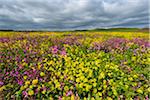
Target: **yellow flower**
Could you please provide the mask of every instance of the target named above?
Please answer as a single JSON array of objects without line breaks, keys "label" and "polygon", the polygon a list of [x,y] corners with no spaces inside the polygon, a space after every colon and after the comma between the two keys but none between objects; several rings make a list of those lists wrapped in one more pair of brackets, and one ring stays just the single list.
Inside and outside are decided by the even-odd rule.
[{"label": "yellow flower", "polygon": [[70,77],[70,80],[74,80],[74,77]]},{"label": "yellow flower", "polygon": [[33,90],[29,90],[28,93],[30,96],[33,95],[34,95],[34,91]]},{"label": "yellow flower", "polygon": [[22,77],[24,78],[25,81],[27,78],[27,76]]},{"label": "yellow flower", "polygon": [[58,72],[57,75],[60,76],[61,74],[61,72]]},{"label": "yellow flower", "polygon": [[5,86],[1,86],[3,87],[0,87],[0,92],[4,90],[5,89],[7,88]]},{"label": "yellow flower", "polygon": [[92,96],[91,100],[95,100],[94,96],[93,98]]},{"label": "yellow flower", "polygon": [[113,93],[116,97],[118,94],[116,90],[113,90]]},{"label": "yellow flower", "polygon": [[101,79],[105,77],[105,73],[103,72],[101,72],[99,76],[99,79]]},{"label": "yellow flower", "polygon": [[55,85],[56,88],[59,88],[61,86],[59,82],[56,82]]},{"label": "yellow flower", "polygon": [[25,85],[29,85],[30,83],[30,81],[26,81],[25,84]]},{"label": "yellow flower", "polygon": [[101,97],[103,95],[101,94],[103,93],[99,92],[96,94]]},{"label": "yellow flower", "polygon": [[81,83],[79,85],[80,88],[83,88],[83,85],[85,84]]},{"label": "yellow flower", "polygon": [[130,100],[133,100],[131,97]]},{"label": "yellow flower", "polygon": [[62,100],[66,100],[66,98],[64,97],[62,97]]},{"label": "yellow flower", "polygon": [[52,83],[52,81],[49,81],[48,84],[51,85]]},{"label": "yellow flower", "polygon": [[103,80],[103,84],[106,84],[106,80]]},{"label": "yellow flower", "polygon": [[93,91],[94,94],[97,93],[97,89],[95,88]]},{"label": "yellow flower", "polygon": [[38,79],[34,79],[32,82],[33,85],[36,85],[38,83]]},{"label": "yellow flower", "polygon": [[54,61],[51,60],[52,61],[46,63],[49,65],[54,65]]},{"label": "yellow flower", "polygon": [[82,76],[80,78],[81,80],[85,80],[83,79],[86,77]]},{"label": "yellow flower", "polygon": [[80,82],[80,79],[78,78],[77,77],[76,82]]},{"label": "yellow flower", "polygon": [[108,73],[108,76],[111,76],[111,73]]},{"label": "yellow flower", "polygon": [[40,71],[41,66],[42,65],[39,65],[37,66]]},{"label": "yellow flower", "polygon": [[83,100],[87,100],[85,96]]},{"label": "yellow flower", "polygon": [[93,76],[93,74],[92,70],[89,70],[89,72],[88,76],[91,77]]},{"label": "yellow flower", "polygon": [[75,88],[72,86],[69,88],[73,90]]},{"label": "yellow flower", "polygon": [[107,85],[103,85],[103,88],[106,89],[107,87]]},{"label": "yellow flower", "polygon": [[134,86],[135,86],[139,85],[136,83],[131,84]]},{"label": "yellow flower", "polygon": [[128,62],[124,62],[125,66],[127,63]]},{"label": "yellow flower", "polygon": [[136,61],[136,57],[133,56],[132,59],[132,61]]},{"label": "yellow flower", "polygon": [[133,75],[134,78],[138,78],[138,76],[137,75]]},{"label": "yellow flower", "polygon": [[149,93],[150,91],[150,87],[146,90],[148,90]]},{"label": "yellow flower", "polygon": [[96,87],[97,83],[95,82],[94,81],[93,86]]},{"label": "yellow flower", "polygon": [[43,89],[42,94],[45,94],[46,92],[46,90],[44,90]]},{"label": "yellow flower", "polygon": [[86,91],[88,91],[93,87],[91,85],[86,85]]},{"label": "yellow flower", "polygon": [[107,97],[107,100],[114,100],[110,97]]},{"label": "yellow flower", "polygon": [[137,92],[142,94],[144,92],[140,89],[137,89]]},{"label": "yellow flower", "polygon": [[75,100],[75,96],[73,95],[71,95],[71,100]]},{"label": "yellow flower", "polygon": [[27,88],[28,87],[27,83],[25,86],[24,84],[24,88]]},{"label": "yellow flower", "polygon": [[24,90],[25,89],[23,85],[22,87],[21,85],[20,90]]},{"label": "yellow flower", "polygon": [[30,89],[34,89],[32,88],[35,86],[31,85],[29,87]]},{"label": "yellow flower", "polygon": [[53,98],[51,97],[49,97],[49,100],[53,100]]},{"label": "yellow flower", "polygon": [[45,74],[46,73],[42,72],[41,71],[40,76],[44,77],[42,76],[45,76]]},{"label": "yellow flower", "polygon": [[86,78],[82,81],[87,82],[88,82],[88,79]]},{"label": "yellow flower", "polygon": [[65,86],[64,89],[66,91],[70,90],[69,89],[68,86]]},{"label": "yellow flower", "polygon": [[133,78],[131,77],[127,79],[131,80],[129,81],[133,81]]}]

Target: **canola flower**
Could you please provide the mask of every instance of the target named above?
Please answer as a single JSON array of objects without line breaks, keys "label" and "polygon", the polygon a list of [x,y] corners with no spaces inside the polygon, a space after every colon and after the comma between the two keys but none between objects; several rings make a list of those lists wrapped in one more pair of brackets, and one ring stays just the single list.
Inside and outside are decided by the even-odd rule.
[{"label": "canola flower", "polygon": [[36,85],[38,83],[38,79],[34,79],[32,82],[33,85]]},{"label": "canola flower", "polygon": [[132,33],[125,32],[121,34],[118,32],[112,32],[112,34],[105,32],[93,32],[92,35],[89,31],[84,33],[80,32],[78,33],[59,33],[52,36],[48,33],[43,34],[41,33],[35,33],[35,35],[32,33],[27,34],[8,38],[4,37],[0,38],[0,66],[1,70],[0,77],[0,92],[4,95],[2,99],[11,99],[24,98],[31,99],[35,98],[39,99],[41,98],[53,100],[98,100],[131,99],[135,99],[148,100],[150,97],[149,72],[148,72],[150,62],[149,55],[149,46],[148,35],[145,33],[138,33],[135,35]]},{"label": "canola flower", "polygon": [[41,71],[40,76],[44,77],[42,76],[45,76],[45,74],[46,73],[42,72]]},{"label": "canola flower", "polygon": [[28,93],[30,96],[34,95],[34,91],[33,90],[29,90]]}]

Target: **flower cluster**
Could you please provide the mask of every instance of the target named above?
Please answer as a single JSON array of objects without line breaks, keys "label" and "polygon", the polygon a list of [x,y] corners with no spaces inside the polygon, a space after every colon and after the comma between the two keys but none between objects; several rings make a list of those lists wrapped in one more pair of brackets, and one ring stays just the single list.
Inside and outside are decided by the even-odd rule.
[{"label": "flower cluster", "polygon": [[148,58],[149,50],[149,44],[146,33],[137,34],[136,37],[128,38],[131,34],[112,33],[112,35],[108,35],[108,33],[93,33],[89,32],[85,33],[80,32],[71,34],[65,33],[47,34],[43,35],[42,33],[34,35],[29,33],[16,38],[15,37],[5,38],[0,38],[0,92],[0,96],[4,99],[38,99],[43,98],[53,100],[88,100],[86,99],[95,100],[101,100],[126,99],[135,99],[148,100],[150,96],[149,74],[149,70],[150,59]]}]

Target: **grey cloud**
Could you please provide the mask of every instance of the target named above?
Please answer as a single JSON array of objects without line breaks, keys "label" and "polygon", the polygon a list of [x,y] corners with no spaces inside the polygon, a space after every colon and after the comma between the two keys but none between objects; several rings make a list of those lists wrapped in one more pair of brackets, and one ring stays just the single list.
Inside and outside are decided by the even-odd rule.
[{"label": "grey cloud", "polygon": [[0,29],[46,29],[53,30],[74,29],[86,29],[93,28],[112,27],[148,27],[149,23],[148,22],[149,18],[148,5],[148,0],[96,0],[0,0]]}]

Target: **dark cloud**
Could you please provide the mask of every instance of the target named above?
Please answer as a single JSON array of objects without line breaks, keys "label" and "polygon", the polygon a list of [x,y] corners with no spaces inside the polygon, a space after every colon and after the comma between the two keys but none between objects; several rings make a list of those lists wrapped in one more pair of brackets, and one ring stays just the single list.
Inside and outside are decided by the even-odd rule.
[{"label": "dark cloud", "polygon": [[97,28],[118,27],[148,27],[149,23],[148,0],[0,0],[0,29],[44,29],[55,30],[76,29],[80,29]]}]

